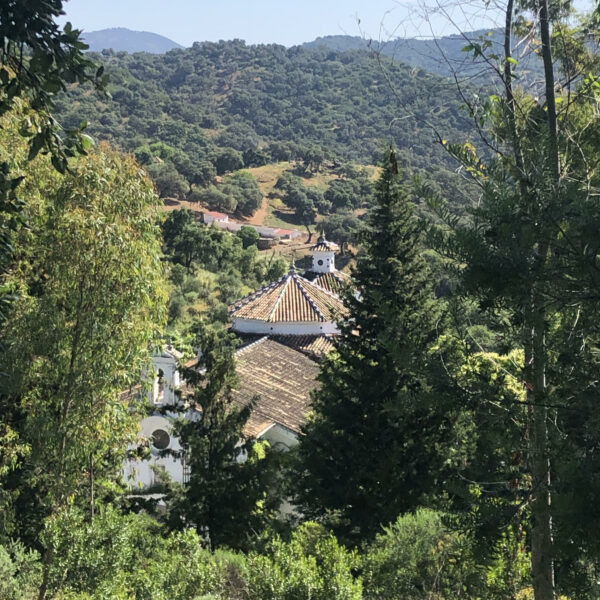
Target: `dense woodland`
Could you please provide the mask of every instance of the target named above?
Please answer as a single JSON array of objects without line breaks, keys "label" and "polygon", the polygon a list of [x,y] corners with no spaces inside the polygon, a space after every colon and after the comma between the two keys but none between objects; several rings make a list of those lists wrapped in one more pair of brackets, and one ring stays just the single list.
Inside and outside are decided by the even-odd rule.
[{"label": "dense woodland", "polygon": [[382,143],[393,143],[409,173],[426,173],[460,205],[469,203],[462,181],[450,174],[456,168],[433,131],[443,132],[450,140],[472,137],[472,123],[460,108],[463,102],[450,81],[383,57],[383,67],[377,55],[364,51],[339,52],[326,49],[286,48],[274,45],[247,46],[242,40],[226,42],[194,44],[192,48],[171,51],[161,55],[104,52],[93,57],[110,75],[109,91],[112,99],[103,99],[78,86],[57,101],[57,118],[66,129],[75,129],[85,120],[88,133],[136,154],[143,164],[157,157],[165,162],[152,166],[154,180],[169,175],[185,180],[175,193],[186,194],[186,185],[206,186],[216,174],[273,162],[297,160],[316,170],[326,161],[376,164]]},{"label": "dense woodland", "polygon": [[[600,598],[599,460],[600,107],[599,8],[575,19],[567,3],[508,1],[502,52],[476,36],[465,50],[495,66],[496,93],[470,96],[463,113],[448,81],[361,53],[246,45],[239,41],[196,45],[161,55],[86,55],[77,30],[57,25],[62,1],[0,4],[0,379],[0,598],[10,600],[407,600],[543,600]],[[179,193],[243,217],[255,211],[260,199],[256,180],[241,168],[268,161],[289,163],[276,182],[277,193],[307,228],[323,213],[322,228],[350,235],[353,285],[342,294],[348,313],[332,353],[322,361],[312,408],[295,451],[283,452],[241,434],[253,406],[234,406],[236,340],[227,330],[227,303],[282,274],[288,265],[270,253],[258,252],[256,231],[246,227],[235,235],[198,223],[189,210],[162,211],[161,186],[180,181]],[[186,485],[163,480],[160,498],[130,493],[121,471],[124,458],[148,454],[148,444],[136,444],[138,420],[147,412],[138,388],[154,351],[168,339],[190,356],[200,347],[202,368],[183,372],[201,419],[172,421],[193,471]],[[514,35],[529,39],[543,66],[542,97],[518,87],[519,62],[511,55]],[[324,190],[303,185],[323,168],[339,170]],[[378,163],[376,179],[353,163]],[[285,519],[278,508],[290,500],[298,510]],[[440,142],[423,121],[434,122]]]}]

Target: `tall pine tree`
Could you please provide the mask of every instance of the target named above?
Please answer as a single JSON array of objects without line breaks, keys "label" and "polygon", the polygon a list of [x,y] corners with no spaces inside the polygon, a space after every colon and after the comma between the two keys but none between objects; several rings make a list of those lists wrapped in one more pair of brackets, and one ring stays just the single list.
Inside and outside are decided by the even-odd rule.
[{"label": "tall pine tree", "polygon": [[235,338],[226,332],[207,329],[198,337],[203,353],[199,366],[183,370],[185,381],[194,390],[184,405],[185,416],[175,424],[191,476],[182,489],[174,487],[169,502],[168,522],[175,528],[194,526],[207,538],[213,548],[224,545],[234,548],[246,548],[252,535],[275,522],[282,498],[279,492],[282,484],[279,468],[279,453],[266,445],[245,435],[244,428],[251,414],[253,403],[242,406],[235,402],[234,390],[238,383],[235,368]]},{"label": "tall pine tree", "polygon": [[307,516],[314,518],[326,517],[340,536],[349,543],[371,537],[400,514],[417,506],[432,492],[437,479],[450,464],[448,447],[455,435],[455,416],[445,408],[448,391],[444,386],[443,363],[433,349],[443,324],[439,302],[434,299],[432,279],[423,256],[419,223],[413,214],[412,206],[401,182],[394,153],[389,149],[376,189],[377,205],[370,214],[369,227],[362,239],[364,249],[353,275],[357,293],[348,292],[344,299],[352,318],[341,324],[341,335],[334,354],[324,362],[319,378],[321,386],[313,397],[313,413],[303,432],[299,452],[297,500]]}]

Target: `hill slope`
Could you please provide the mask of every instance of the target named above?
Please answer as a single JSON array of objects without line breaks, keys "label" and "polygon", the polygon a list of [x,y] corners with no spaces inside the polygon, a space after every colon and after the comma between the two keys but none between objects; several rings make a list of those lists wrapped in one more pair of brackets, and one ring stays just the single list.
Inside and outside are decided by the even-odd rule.
[{"label": "hill slope", "polygon": [[[410,172],[423,172],[450,191],[461,183],[451,171],[456,167],[437,141],[434,129],[447,139],[461,141],[469,137],[472,125],[463,111],[455,88],[442,78],[384,59],[383,64],[372,55],[363,51],[340,52],[324,49],[287,48],[276,45],[247,46],[242,40],[227,42],[194,44],[192,48],[172,51],[163,55],[144,54],[99,56],[111,78],[112,101],[99,98],[88,89],[76,88],[59,102],[59,120],[68,128],[76,127],[83,119],[89,122],[88,131],[99,139],[106,139],[149,160],[147,145],[158,141],[169,147],[154,147],[161,160],[171,160],[190,183],[194,178],[185,173],[209,161],[219,171],[305,157],[314,151],[334,162],[341,160],[373,165],[382,144],[393,142],[399,148],[399,157]],[[238,164],[243,153],[243,165]]]},{"label": "hill slope", "polygon": [[101,30],[88,32],[84,32],[83,37],[84,41],[90,46],[89,50],[99,52],[105,49],[112,49],[115,51],[125,51],[130,53],[139,52],[144,52],[160,54],[176,48],[182,48],[182,46],[171,40],[163,36],[151,32],[135,31],[124,28],[112,28]]}]

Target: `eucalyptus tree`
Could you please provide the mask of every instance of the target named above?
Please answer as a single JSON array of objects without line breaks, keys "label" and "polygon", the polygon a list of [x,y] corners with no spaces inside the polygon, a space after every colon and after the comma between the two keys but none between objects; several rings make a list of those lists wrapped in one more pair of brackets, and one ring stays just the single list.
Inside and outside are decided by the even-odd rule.
[{"label": "eucalyptus tree", "polygon": [[[73,163],[65,176],[54,174],[43,157],[32,166],[23,189],[30,226],[20,229],[12,238],[17,258],[9,281],[20,294],[0,332],[5,349],[0,358],[0,369],[7,375],[1,381],[2,422],[11,427],[27,450],[3,481],[3,492],[11,500],[4,508],[3,535],[18,535],[32,545],[40,545],[40,534],[74,506],[85,507],[93,517],[96,502],[117,492],[127,443],[135,439],[138,421],[121,394],[139,383],[152,343],[163,324],[165,298],[156,205],[157,199],[150,181],[145,178],[135,161],[103,146]],[[39,598],[45,598],[48,572],[54,558],[51,547],[44,549],[44,579]]]},{"label": "eucalyptus tree", "polygon": [[[107,83],[102,67],[96,69],[94,64],[83,52],[87,47],[80,39],[80,32],[67,23],[62,29],[55,20],[64,13],[62,0],[24,2],[17,0],[5,0],[0,7],[0,117],[18,108],[21,100],[25,100],[31,110],[21,113],[20,134],[29,141],[29,159],[33,159],[40,151],[50,152],[53,167],[62,172],[66,170],[68,157],[86,150],[90,142],[83,134],[84,123],[65,140],[61,139],[59,127],[52,116],[56,94],[66,89],[66,84],[92,81],[99,89]],[[15,295],[2,276],[10,265],[12,254],[10,234],[24,217],[21,212],[22,204],[17,191],[24,175],[14,172],[11,160],[3,160],[0,167],[0,320],[5,314],[7,305]]]}]

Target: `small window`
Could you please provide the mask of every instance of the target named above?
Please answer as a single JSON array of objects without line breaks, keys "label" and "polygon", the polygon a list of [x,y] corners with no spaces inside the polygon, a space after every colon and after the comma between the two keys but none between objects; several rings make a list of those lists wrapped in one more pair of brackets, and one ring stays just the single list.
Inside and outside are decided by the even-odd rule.
[{"label": "small window", "polygon": [[159,450],[163,450],[167,449],[170,443],[170,436],[165,430],[161,429],[156,429],[152,434],[152,445],[155,449]]},{"label": "small window", "polygon": [[164,396],[164,389],[165,385],[164,372],[159,368],[157,375],[157,396],[156,401],[159,402],[163,400]]},{"label": "small window", "polygon": [[318,265],[321,266],[323,265],[323,260],[321,259],[320,258],[317,262]]}]

